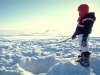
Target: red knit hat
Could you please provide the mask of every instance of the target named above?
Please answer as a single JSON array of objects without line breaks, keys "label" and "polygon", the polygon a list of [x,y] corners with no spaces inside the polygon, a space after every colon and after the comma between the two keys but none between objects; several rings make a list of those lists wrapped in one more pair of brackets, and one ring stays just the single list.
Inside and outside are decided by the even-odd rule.
[{"label": "red knit hat", "polygon": [[89,12],[89,6],[86,4],[82,4],[78,7],[79,15],[78,22],[79,22],[81,18]]},{"label": "red knit hat", "polygon": [[78,7],[78,11],[81,11],[84,12],[82,11],[87,12],[89,11],[89,6],[86,4],[82,4]]}]

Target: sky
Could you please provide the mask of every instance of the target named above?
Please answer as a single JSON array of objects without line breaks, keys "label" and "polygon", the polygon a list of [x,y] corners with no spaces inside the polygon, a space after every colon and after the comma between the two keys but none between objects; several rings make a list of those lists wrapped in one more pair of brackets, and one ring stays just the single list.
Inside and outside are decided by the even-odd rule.
[{"label": "sky", "polygon": [[[99,6],[100,2],[99,0],[0,0],[0,30],[13,30],[30,29],[50,29],[57,30],[55,29],[60,30],[66,30],[70,32],[71,30],[75,30],[75,28],[77,24],[78,13],[77,8],[80,4],[85,3],[87,3],[90,7],[90,11],[94,11],[96,14],[97,15],[99,15],[100,9],[99,10],[100,4]],[[100,18],[99,16],[97,16],[97,18],[94,29],[99,30],[98,26],[96,25],[100,24],[98,19]]]}]

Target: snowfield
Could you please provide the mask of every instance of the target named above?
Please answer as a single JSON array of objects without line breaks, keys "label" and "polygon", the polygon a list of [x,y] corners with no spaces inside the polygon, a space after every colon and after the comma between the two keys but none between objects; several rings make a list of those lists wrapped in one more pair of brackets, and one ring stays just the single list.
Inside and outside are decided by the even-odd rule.
[{"label": "snowfield", "polygon": [[[68,40],[64,43],[60,43],[60,41],[70,37],[70,33],[57,31],[53,30],[40,31],[36,30],[17,30],[19,31],[12,30],[14,31],[1,30],[0,33],[0,75],[100,75],[100,37],[91,37],[89,43],[91,55],[91,63],[90,67],[83,67],[79,64],[74,61],[78,59],[77,55],[78,56],[80,54],[78,46],[78,41],[77,39],[73,40]],[[73,34],[72,32],[71,34]]]}]

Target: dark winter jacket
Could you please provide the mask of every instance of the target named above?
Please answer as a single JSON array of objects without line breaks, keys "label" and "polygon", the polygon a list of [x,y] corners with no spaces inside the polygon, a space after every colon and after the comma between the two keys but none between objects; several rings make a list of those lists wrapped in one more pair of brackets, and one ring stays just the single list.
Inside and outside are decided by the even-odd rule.
[{"label": "dark winter jacket", "polygon": [[88,38],[86,37],[91,33],[93,25],[96,19],[95,14],[94,12],[91,12],[89,13],[82,17],[82,18],[79,22],[76,28],[74,35],[76,35],[83,34],[83,38],[84,37]]}]

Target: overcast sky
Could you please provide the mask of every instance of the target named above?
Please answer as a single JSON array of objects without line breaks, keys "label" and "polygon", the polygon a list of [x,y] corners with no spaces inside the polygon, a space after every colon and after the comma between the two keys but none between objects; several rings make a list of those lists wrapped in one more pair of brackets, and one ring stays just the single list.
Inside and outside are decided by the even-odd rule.
[{"label": "overcast sky", "polygon": [[80,4],[85,3],[87,3],[90,7],[90,11],[92,11],[96,13],[97,20],[96,20],[94,28],[96,29],[100,29],[100,28],[97,27],[100,25],[99,19],[100,21],[100,16],[99,18],[100,12],[100,7],[99,9],[100,5],[99,6],[100,2],[99,0],[0,0],[0,30],[14,30],[18,29],[16,30],[25,29],[52,29],[56,30],[56,29],[60,30],[64,30],[69,31],[74,30],[77,24],[77,20],[78,16],[77,8]]}]

